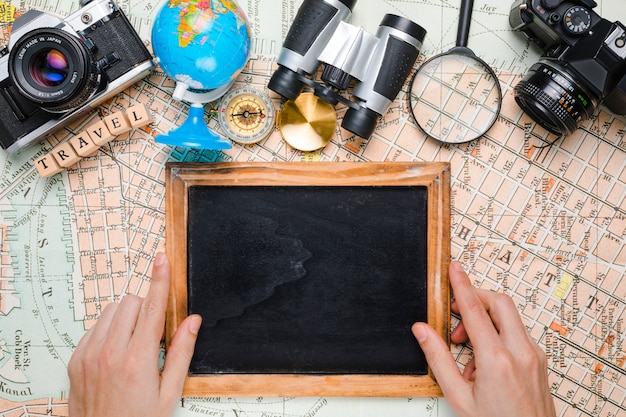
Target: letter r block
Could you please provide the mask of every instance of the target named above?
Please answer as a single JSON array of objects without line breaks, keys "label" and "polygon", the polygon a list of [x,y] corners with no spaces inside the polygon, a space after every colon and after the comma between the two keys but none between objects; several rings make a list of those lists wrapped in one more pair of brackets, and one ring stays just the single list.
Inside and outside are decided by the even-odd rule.
[{"label": "letter r block", "polygon": [[71,166],[75,164],[83,158],[73,149],[69,142],[65,142],[56,146],[51,152],[58,164],[62,167],[66,168]]}]

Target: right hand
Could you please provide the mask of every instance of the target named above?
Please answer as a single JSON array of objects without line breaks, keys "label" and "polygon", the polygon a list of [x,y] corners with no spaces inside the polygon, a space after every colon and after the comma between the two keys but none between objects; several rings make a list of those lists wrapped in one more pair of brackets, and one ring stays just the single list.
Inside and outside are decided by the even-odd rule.
[{"label": "right hand", "polygon": [[450,337],[453,343],[464,343],[471,339],[474,355],[461,373],[445,342],[433,328],[424,323],[415,323],[412,329],[449,404],[459,417],[555,417],[556,413],[548,382],[546,355],[529,335],[511,298],[506,295],[474,288],[460,264],[453,261],[450,266],[450,281],[455,299],[451,307],[453,312],[461,315],[462,320]]}]

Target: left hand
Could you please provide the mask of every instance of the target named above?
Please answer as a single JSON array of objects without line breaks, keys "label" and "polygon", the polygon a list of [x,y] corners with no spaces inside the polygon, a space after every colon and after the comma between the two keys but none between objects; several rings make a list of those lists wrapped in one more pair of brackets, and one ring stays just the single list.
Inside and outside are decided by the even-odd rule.
[{"label": "left hand", "polygon": [[169,348],[162,373],[158,369],[161,339],[163,335],[170,280],[170,265],[164,253],[156,255],[149,292],[145,299],[132,295],[126,295],[120,303],[108,305],[102,313],[98,321],[85,335],[79,343],[67,367],[70,379],[69,412],[70,417],[168,417],[172,415],[180,398],[202,319],[196,315],[189,316],[180,324]]}]

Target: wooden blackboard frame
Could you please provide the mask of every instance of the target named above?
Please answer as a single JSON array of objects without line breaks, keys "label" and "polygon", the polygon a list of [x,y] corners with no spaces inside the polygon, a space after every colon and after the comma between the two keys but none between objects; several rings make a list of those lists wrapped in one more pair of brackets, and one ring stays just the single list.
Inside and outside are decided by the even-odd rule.
[{"label": "wooden blackboard frame", "polygon": [[[172,262],[172,280],[166,320],[166,350],[177,328],[188,314],[187,291],[187,249],[188,195],[189,187],[202,186],[422,186],[427,188],[428,201],[427,230],[430,239],[427,250],[428,321],[445,340],[449,342],[450,302],[448,271],[450,252],[450,169],[449,163],[382,162],[258,163],[168,163],[166,175],[166,251]],[[359,374],[337,375],[285,374],[189,374],[184,385],[183,396],[233,396],[246,397],[269,396],[349,396],[410,397],[443,396],[430,368],[427,375],[365,375]]]}]

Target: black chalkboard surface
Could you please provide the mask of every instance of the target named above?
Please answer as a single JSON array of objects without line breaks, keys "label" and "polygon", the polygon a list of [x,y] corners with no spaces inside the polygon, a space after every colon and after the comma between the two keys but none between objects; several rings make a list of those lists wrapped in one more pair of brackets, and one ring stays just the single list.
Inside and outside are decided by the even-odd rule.
[{"label": "black chalkboard surface", "polygon": [[203,320],[183,395],[295,396],[320,395],[436,396],[442,394],[410,329],[415,321],[427,321],[447,340],[449,329],[449,293],[447,271],[449,259],[449,165],[445,163],[239,163],[199,164],[169,164],[166,182],[166,248],[172,263],[172,285],[166,325],[166,349],[177,327],[188,314],[202,314]]},{"label": "black chalkboard surface", "polygon": [[288,186],[244,187],[189,187],[188,258],[188,313],[200,313],[204,319],[191,367],[191,373],[311,373],[334,374],[358,373],[389,374],[427,374],[427,364],[410,330],[412,323],[427,320],[427,230],[427,187],[334,187]]}]

